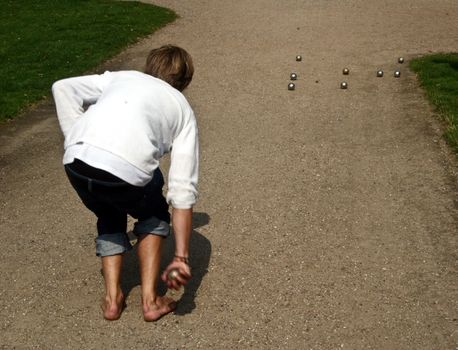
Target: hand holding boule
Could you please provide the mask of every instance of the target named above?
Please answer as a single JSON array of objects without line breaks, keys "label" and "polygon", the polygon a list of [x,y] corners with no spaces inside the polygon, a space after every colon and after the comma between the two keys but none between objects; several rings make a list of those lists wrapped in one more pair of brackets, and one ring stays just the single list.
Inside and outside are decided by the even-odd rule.
[{"label": "hand holding boule", "polygon": [[165,283],[169,289],[173,289],[178,290],[190,280],[191,276],[191,271],[189,265],[184,262],[178,261],[172,261],[162,274],[161,278]]}]

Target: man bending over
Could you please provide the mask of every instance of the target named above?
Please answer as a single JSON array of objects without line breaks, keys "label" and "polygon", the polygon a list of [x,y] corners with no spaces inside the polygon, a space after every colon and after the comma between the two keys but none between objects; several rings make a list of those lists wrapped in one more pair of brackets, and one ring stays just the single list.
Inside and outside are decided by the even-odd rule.
[{"label": "man bending over", "polygon": [[[175,309],[175,303],[171,298],[157,295],[162,240],[170,234],[168,203],[172,206],[172,219],[175,238],[175,257],[162,274],[162,278],[169,288],[178,289],[189,281],[191,273],[188,263],[189,240],[192,228],[192,209],[197,197],[198,167],[198,133],[194,113],[182,92],[191,82],[194,70],[191,57],[183,48],[167,45],[151,51],[148,56],[144,73],[136,71],[122,71],[64,79],[54,83],[52,89],[60,126],[65,138],[63,163],[70,182],[86,207],[97,216],[96,254],[101,258],[106,293],[102,303],[103,317],[108,320],[117,320],[121,315],[125,302],[121,287],[121,268],[124,253],[132,248],[126,232],[128,215],[137,219],[133,232],[138,238],[138,255],[140,268],[143,314],[145,321],[154,321]],[[171,151],[171,162],[168,178],[168,192],[165,199],[162,193],[164,180],[159,167],[159,158]]]}]

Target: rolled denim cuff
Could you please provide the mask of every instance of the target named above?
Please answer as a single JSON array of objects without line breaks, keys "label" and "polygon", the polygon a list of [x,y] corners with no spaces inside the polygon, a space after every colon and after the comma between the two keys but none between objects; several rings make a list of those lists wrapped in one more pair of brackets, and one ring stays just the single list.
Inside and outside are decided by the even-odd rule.
[{"label": "rolled denim cuff", "polygon": [[170,225],[166,222],[159,219],[154,216],[145,220],[140,220],[136,223],[134,225],[133,233],[137,236],[144,234],[151,234],[166,237],[170,234]]},{"label": "rolled denim cuff", "polygon": [[112,234],[105,234],[99,235],[96,239],[96,255],[102,257],[106,256],[110,256],[124,253],[132,249],[130,242],[126,233],[116,233]]}]

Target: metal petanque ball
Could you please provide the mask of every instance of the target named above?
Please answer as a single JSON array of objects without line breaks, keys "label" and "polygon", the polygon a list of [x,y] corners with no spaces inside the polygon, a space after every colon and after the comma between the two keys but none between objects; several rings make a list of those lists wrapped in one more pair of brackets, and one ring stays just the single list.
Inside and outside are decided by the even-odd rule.
[{"label": "metal petanque ball", "polygon": [[167,276],[169,281],[175,280],[180,274],[178,270],[179,269],[174,269],[170,270]]},{"label": "metal petanque ball", "polygon": [[384,75],[383,70],[378,70],[376,75],[378,76],[376,77],[383,77],[383,73]]},{"label": "metal petanque ball", "polygon": [[349,69],[348,68],[344,68],[342,72],[344,76],[345,75],[348,75],[349,73]]},{"label": "metal petanque ball", "polygon": [[342,83],[341,81],[340,88],[343,89],[347,89],[348,87],[348,86],[347,82],[343,81]]},{"label": "metal petanque ball", "polygon": [[394,77],[397,78],[399,78],[401,76],[401,72],[399,71],[395,71],[394,73]]},{"label": "metal petanque ball", "polygon": [[288,86],[288,90],[295,90],[295,84],[293,83],[289,83]]},{"label": "metal petanque ball", "polygon": [[400,64],[404,63],[404,58],[403,57],[399,57],[398,59],[398,63],[402,63]]},{"label": "metal petanque ball", "polygon": [[296,57],[296,61],[302,61],[302,56],[301,55],[297,55]]},{"label": "metal petanque ball", "polygon": [[290,79],[293,80],[297,80],[297,76],[298,77],[296,73],[291,73],[290,75]]}]

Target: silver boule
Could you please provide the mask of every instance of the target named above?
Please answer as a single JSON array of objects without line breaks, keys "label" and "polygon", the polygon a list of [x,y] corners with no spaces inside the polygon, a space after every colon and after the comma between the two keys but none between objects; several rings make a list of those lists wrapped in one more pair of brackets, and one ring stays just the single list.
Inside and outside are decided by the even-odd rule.
[{"label": "silver boule", "polygon": [[379,77],[383,77],[384,73],[383,70],[378,70],[376,76]]},{"label": "silver boule", "polygon": [[288,86],[288,90],[295,90],[295,84],[293,83],[289,83]]},{"label": "silver boule", "polygon": [[302,56],[301,55],[297,55],[296,57],[296,61],[302,61]]},{"label": "silver boule", "polygon": [[394,77],[397,78],[399,78],[401,76],[401,72],[399,71],[395,71],[394,73]]},{"label": "silver boule", "polygon": [[341,81],[340,88],[343,89],[347,89],[348,87],[348,83],[344,81],[342,83]]},{"label": "silver boule", "polygon": [[167,276],[169,280],[175,280],[180,274],[178,270],[179,269],[174,269],[170,270]]},{"label": "silver boule", "polygon": [[344,68],[342,72],[344,76],[345,75],[348,75],[349,73],[349,69],[348,68]]},{"label": "silver boule", "polygon": [[398,63],[402,63],[400,64],[404,63],[404,58],[403,57],[399,57],[398,59]]},{"label": "silver boule", "polygon": [[296,73],[295,74],[294,72],[290,74],[290,79],[293,80],[297,80],[298,77]]}]

